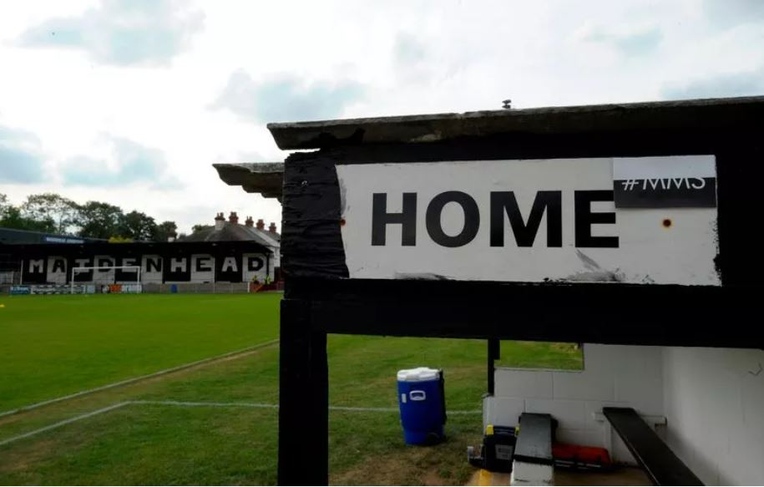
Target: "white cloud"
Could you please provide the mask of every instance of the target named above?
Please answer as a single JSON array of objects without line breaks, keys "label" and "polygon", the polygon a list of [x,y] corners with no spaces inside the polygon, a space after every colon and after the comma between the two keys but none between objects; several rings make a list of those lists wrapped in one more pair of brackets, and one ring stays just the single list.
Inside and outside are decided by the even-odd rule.
[{"label": "white cloud", "polygon": [[[640,0],[573,2],[566,0],[543,2],[507,2],[503,0],[418,0],[409,2],[321,1],[242,2],[237,0],[207,0],[191,3],[76,0],[31,0],[0,8],[0,58],[4,63],[0,82],[0,125],[14,130],[6,146],[31,149],[36,161],[51,172],[48,180],[2,182],[2,191],[18,202],[31,192],[54,191],[80,201],[94,199],[145,212],[160,221],[174,218],[184,232],[193,224],[209,222],[217,212],[232,212],[280,222],[279,204],[222,184],[211,163],[281,161],[286,155],[275,144],[264,123],[277,120],[451,112],[500,108],[502,99],[511,98],[515,107],[642,101],[707,91],[709,86],[720,95],[757,91],[759,84],[739,85],[764,66],[764,24],[758,0],[683,0],[647,3]],[[113,145],[104,134],[159,152],[165,163],[163,175],[175,178],[179,185],[159,187],[147,178],[132,178],[133,184],[105,186],[65,186],[65,170],[75,163],[105,161],[105,165],[87,169],[106,178],[120,175]],[[78,26],[80,46],[65,49],[20,47],[18,41],[53,20]],[[137,6],[157,13],[109,17],[106,13]],[[108,42],[148,30],[151,36],[120,45]],[[18,130],[34,135],[39,142],[21,141]],[[147,175],[158,166],[133,164]],[[224,110],[209,109],[217,99]],[[238,86],[231,75],[239,72]]]},{"label": "white cloud", "polygon": [[764,3],[759,0],[703,0],[701,4],[703,12],[707,22],[712,28],[721,29],[725,29],[742,25],[760,23],[764,21]]},{"label": "white cloud", "polygon": [[343,113],[345,106],[356,101],[363,96],[364,86],[356,82],[341,80],[333,82],[321,81],[306,83],[295,75],[282,75],[258,82],[254,81],[248,73],[242,70],[238,70],[232,73],[223,91],[211,106],[212,109],[226,109],[235,114],[243,120],[257,123],[284,122],[296,120],[318,120],[335,118]]},{"label": "white cloud", "polygon": [[184,3],[174,0],[102,0],[97,6],[89,8],[78,15],[53,17],[31,26],[19,36],[18,45],[25,47],[70,49],[81,50],[87,53],[93,61],[100,63],[127,66],[154,65],[168,65],[175,57],[188,49],[192,37],[203,28],[204,15],[200,11],[188,9]]},{"label": "white cloud", "polygon": [[41,153],[40,141],[34,134],[21,130],[11,128],[0,125],[0,183],[30,184],[44,181],[48,175],[44,165],[44,158]]},{"label": "white cloud", "polygon": [[607,45],[613,48],[622,55],[627,57],[648,55],[657,49],[662,39],[662,33],[659,27],[647,27],[636,29],[630,32],[616,32],[610,31],[601,26],[591,27],[582,33],[581,40],[585,42],[593,42]]},{"label": "white cloud", "polygon": [[101,187],[120,187],[129,188],[138,185],[154,190],[165,190],[182,189],[182,186],[175,176],[167,173],[167,163],[164,155],[160,150],[143,146],[131,140],[118,137],[105,136],[106,142],[109,146],[110,153],[108,158],[95,158],[88,156],[74,156],[63,161],[58,165],[62,184],[67,187],[72,186]]},{"label": "white cloud", "polygon": [[670,84],[665,86],[662,91],[665,98],[672,99],[683,99],[716,98],[734,96],[761,96],[764,92],[764,66],[757,69],[731,73],[725,73],[714,77],[689,80],[683,83]]}]

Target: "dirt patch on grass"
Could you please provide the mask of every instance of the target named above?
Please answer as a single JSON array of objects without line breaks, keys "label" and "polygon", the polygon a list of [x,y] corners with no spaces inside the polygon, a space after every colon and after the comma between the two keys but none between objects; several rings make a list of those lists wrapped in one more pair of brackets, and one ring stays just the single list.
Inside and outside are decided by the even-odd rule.
[{"label": "dirt patch on grass", "polygon": [[0,474],[13,474],[34,469],[30,468],[44,459],[50,457],[53,452],[57,451],[60,447],[59,443],[51,439],[30,442],[26,447],[5,452],[0,455]]},{"label": "dirt patch on grass", "polygon": [[[330,484],[336,485],[464,485],[469,479],[475,469],[466,461],[466,454],[460,455],[461,450],[465,448],[462,441],[452,440],[435,447],[407,447],[399,451],[384,455],[377,455],[366,459],[348,470],[330,473]],[[463,463],[459,463],[457,458],[464,458]]]}]

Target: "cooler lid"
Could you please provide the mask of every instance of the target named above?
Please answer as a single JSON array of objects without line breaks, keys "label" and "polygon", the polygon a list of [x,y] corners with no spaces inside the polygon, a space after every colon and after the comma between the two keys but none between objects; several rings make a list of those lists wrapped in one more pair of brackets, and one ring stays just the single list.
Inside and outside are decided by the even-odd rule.
[{"label": "cooler lid", "polygon": [[397,374],[397,381],[410,382],[434,380],[439,378],[440,371],[437,369],[433,369],[426,367],[420,367],[412,369],[407,369],[399,370]]}]

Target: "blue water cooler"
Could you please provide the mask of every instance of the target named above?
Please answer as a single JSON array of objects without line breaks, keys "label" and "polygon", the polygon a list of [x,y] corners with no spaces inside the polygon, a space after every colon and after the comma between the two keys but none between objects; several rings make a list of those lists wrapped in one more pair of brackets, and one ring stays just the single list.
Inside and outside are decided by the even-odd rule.
[{"label": "blue water cooler", "polygon": [[439,443],[444,437],[444,426],[446,422],[446,413],[444,389],[444,380],[442,370],[420,367],[420,368],[400,370],[397,374],[398,398],[401,422],[403,429],[405,443],[411,445],[427,445]]}]

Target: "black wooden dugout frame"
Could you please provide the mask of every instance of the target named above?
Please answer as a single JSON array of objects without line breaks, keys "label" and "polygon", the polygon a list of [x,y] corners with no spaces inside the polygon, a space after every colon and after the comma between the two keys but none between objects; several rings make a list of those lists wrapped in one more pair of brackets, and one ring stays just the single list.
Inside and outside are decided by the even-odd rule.
[{"label": "black wooden dugout frame", "polygon": [[[465,114],[268,125],[281,149],[320,149],[316,152],[291,154],[284,164],[283,185],[282,269],[287,279],[281,318],[281,332],[278,484],[286,485],[320,485],[328,483],[328,377],[326,343],[327,333],[487,339],[492,345],[487,362],[491,363],[498,339],[645,345],[764,348],[764,330],[746,317],[758,316],[764,266],[759,225],[761,219],[764,175],[764,97],[502,111]],[[691,155],[714,154],[717,162],[718,234],[720,252],[715,261],[723,286],[636,285],[626,284],[531,284],[488,282],[348,279],[341,234],[340,193],[335,168],[337,164],[393,163],[486,160]]]}]

